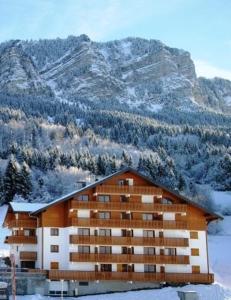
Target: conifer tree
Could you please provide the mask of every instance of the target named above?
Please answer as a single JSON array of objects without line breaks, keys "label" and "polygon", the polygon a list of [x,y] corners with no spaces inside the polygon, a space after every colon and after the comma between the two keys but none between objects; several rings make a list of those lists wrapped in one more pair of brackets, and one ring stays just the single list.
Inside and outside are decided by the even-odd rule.
[{"label": "conifer tree", "polygon": [[25,162],[23,162],[19,175],[17,193],[23,197],[23,198],[27,199],[32,191],[32,185],[30,175],[30,170],[28,166]]},{"label": "conifer tree", "polygon": [[19,165],[13,156],[12,156],[9,161],[7,166],[3,180],[4,190],[4,202],[8,203],[8,202],[12,201],[14,197],[18,192],[20,172],[20,168]]}]

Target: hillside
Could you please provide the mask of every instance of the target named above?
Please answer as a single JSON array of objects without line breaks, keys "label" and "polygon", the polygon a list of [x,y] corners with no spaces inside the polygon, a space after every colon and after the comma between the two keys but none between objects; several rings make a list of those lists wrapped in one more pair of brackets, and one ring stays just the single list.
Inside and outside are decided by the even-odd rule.
[{"label": "hillside", "polygon": [[85,178],[91,180],[110,173],[125,165],[131,165],[163,184],[193,197],[198,201],[205,201],[206,191],[198,190],[198,185],[206,184],[220,190],[231,190],[231,147],[230,131],[231,117],[230,112],[231,82],[223,79],[213,79],[197,78],[193,61],[187,51],[168,47],[159,41],[131,38],[103,43],[91,41],[85,34],[78,37],[71,36],[65,39],[30,41],[10,41],[0,44],[0,160],[0,183],[4,188],[0,199],[4,200],[7,180],[5,170],[11,156],[17,175],[21,172],[23,165],[29,181],[27,188],[28,192],[22,191],[22,184],[14,193],[33,201],[49,201],[75,189],[77,180]]}]

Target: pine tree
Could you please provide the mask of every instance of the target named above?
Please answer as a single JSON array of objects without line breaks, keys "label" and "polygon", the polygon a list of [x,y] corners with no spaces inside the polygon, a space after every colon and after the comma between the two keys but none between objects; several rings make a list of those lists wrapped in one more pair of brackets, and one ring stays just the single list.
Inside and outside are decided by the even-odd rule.
[{"label": "pine tree", "polygon": [[18,192],[18,185],[20,174],[20,168],[17,162],[13,156],[12,156],[9,161],[7,166],[3,180],[4,190],[4,202],[8,203],[8,202],[12,201],[14,197]]},{"label": "pine tree", "polygon": [[186,183],[181,173],[179,176],[178,186],[178,190],[181,191],[183,191],[185,189],[186,185]]},{"label": "pine tree", "polygon": [[17,193],[20,195],[25,199],[29,197],[29,196],[32,191],[32,185],[31,181],[30,170],[28,166],[24,161],[21,168],[21,171],[19,172],[19,176],[17,189]]}]

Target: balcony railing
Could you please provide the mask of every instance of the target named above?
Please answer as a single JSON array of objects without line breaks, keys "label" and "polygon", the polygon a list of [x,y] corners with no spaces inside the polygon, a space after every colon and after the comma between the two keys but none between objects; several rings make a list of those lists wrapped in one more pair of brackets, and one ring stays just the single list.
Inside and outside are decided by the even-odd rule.
[{"label": "balcony railing", "polygon": [[175,238],[143,237],[123,237],[101,236],[88,236],[70,235],[70,243],[72,244],[76,244],[99,245],[110,245],[133,246],[153,246],[184,247],[188,247],[190,241],[186,238]]},{"label": "balcony railing", "polygon": [[173,229],[192,230],[190,229],[199,230],[204,230],[206,226],[205,222],[195,221],[156,221],[136,220],[114,219],[105,219],[83,218],[78,218],[74,217],[70,219],[70,225],[72,226],[89,227],[97,227],[120,228],[139,228],[162,229]]},{"label": "balcony railing", "polygon": [[8,228],[37,228],[37,220],[33,219],[29,220],[30,219],[20,219],[16,220],[12,220],[10,221],[6,224]]},{"label": "balcony railing", "polygon": [[37,260],[37,252],[22,251],[21,253],[20,251],[20,260],[26,261],[26,260],[30,261],[34,261]]},{"label": "balcony railing", "polygon": [[199,283],[210,284],[214,282],[214,274],[202,274],[180,273],[153,273],[131,272],[102,272],[80,271],[50,270],[47,277],[51,280],[58,280],[62,279],[67,280],[81,280],[85,281],[104,280],[141,281],[165,282],[170,283]]},{"label": "balcony railing", "polygon": [[71,254],[70,252],[70,261],[73,262],[93,262],[98,263],[96,262],[109,263],[146,263],[167,264],[189,264],[189,256],[179,255],[180,256],[168,255],[154,255],[132,254],[108,254],[80,253],[76,253],[72,252]]},{"label": "balcony railing", "polygon": [[96,193],[99,194],[107,194],[128,195],[126,194],[135,195],[145,195],[162,196],[163,192],[161,188],[158,188],[150,186],[132,186],[126,185],[122,186],[118,185],[101,185],[97,186],[96,187]]},{"label": "balcony railing", "polygon": [[21,235],[23,236],[17,235],[19,236],[7,236],[5,240],[5,243],[10,244],[36,244],[37,242],[37,237],[35,236],[27,236]]},{"label": "balcony railing", "polygon": [[71,208],[74,209],[88,209],[107,210],[111,210],[124,211],[128,210],[132,211],[151,212],[187,212],[187,205],[185,204],[164,204],[146,203],[142,203],[126,202],[128,203],[120,202],[104,202],[104,203],[97,201],[93,201],[85,202],[76,200],[72,200],[71,203]]}]

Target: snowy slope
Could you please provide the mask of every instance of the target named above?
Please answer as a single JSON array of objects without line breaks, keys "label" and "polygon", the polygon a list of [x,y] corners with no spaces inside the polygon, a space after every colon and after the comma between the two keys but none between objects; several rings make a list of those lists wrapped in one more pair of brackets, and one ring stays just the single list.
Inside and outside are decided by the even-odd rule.
[{"label": "snowy slope", "polygon": [[[231,216],[224,216],[224,221],[217,223],[217,230],[216,234],[210,235],[208,239],[209,243],[209,254],[211,270],[215,275],[215,281],[231,289],[231,256],[230,252],[231,248]],[[215,208],[220,212],[231,211],[231,192],[219,192],[215,191],[212,193],[212,197],[214,204]]]}]

